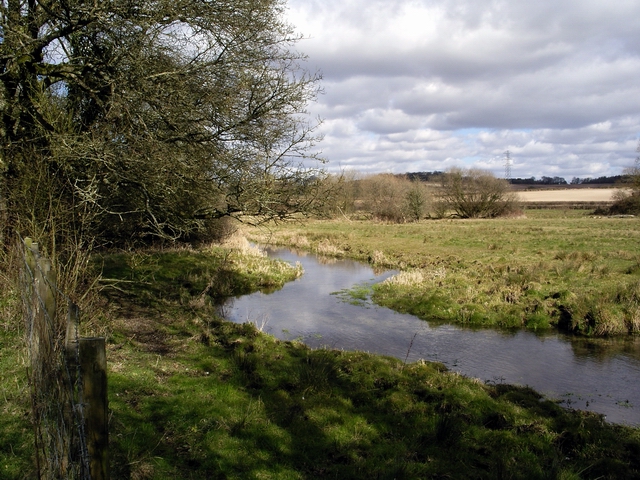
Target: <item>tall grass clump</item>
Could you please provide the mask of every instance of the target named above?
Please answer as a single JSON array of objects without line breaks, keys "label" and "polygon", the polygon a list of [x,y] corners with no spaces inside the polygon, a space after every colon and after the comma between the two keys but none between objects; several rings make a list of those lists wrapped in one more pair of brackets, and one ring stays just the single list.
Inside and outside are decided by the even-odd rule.
[{"label": "tall grass clump", "polygon": [[590,295],[573,296],[564,307],[565,316],[560,321],[565,323],[560,326],[577,333],[590,334],[605,336],[630,333],[631,334],[640,333],[640,281],[635,281],[625,286],[597,292],[593,291]]}]

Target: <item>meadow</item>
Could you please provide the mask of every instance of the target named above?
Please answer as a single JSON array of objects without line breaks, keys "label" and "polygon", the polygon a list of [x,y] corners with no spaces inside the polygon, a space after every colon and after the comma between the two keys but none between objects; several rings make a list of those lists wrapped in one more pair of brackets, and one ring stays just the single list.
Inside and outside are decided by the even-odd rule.
[{"label": "meadow", "polygon": [[[234,324],[220,318],[215,304],[227,296],[278,288],[302,274],[300,268],[269,259],[242,246],[218,246],[196,250],[184,249],[112,253],[93,256],[93,267],[101,276],[100,289],[91,311],[83,312],[82,335],[106,334],[109,392],[111,479],[227,478],[232,479],[385,478],[519,478],[524,479],[639,478],[640,431],[636,428],[607,424],[601,415],[564,409],[529,388],[500,384],[487,384],[449,371],[438,362],[409,362],[363,353],[309,348],[298,342],[281,341],[261,332],[254,323]],[[527,253],[520,241],[497,248],[487,246],[513,237],[512,229],[532,229],[532,218],[525,221],[445,222],[393,226],[315,221],[302,228],[289,226],[280,230],[282,241],[296,231],[297,243],[328,254],[357,256],[380,266],[433,273],[434,280],[447,281],[452,269],[474,264],[470,253],[453,255],[450,249],[465,250],[470,240],[454,229],[484,227],[486,237],[470,245],[483,263],[489,263],[497,251]],[[15,287],[0,291],[0,393],[4,401],[0,418],[0,478],[34,479],[33,448],[23,329],[15,307],[19,300]],[[636,232],[630,223],[612,223],[605,238],[612,243],[597,258],[633,245],[622,232]],[[629,270],[635,260],[619,253],[615,269]],[[550,224],[559,229],[564,219],[539,218],[540,228]],[[415,246],[400,256],[392,255],[398,245]],[[592,220],[576,217],[568,223],[584,224],[586,230]],[[584,237],[564,240],[586,243],[590,236],[585,230]],[[363,229],[369,233],[362,241],[355,241]],[[638,273],[619,273],[637,279]],[[562,243],[556,253],[570,248]],[[620,238],[610,239],[614,230]]]},{"label": "meadow", "polygon": [[353,258],[383,269],[397,269],[400,273],[373,288],[373,299],[376,303],[432,321],[484,327],[541,329],[555,328],[584,335],[604,336],[637,333],[640,329],[640,222],[635,218],[594,217],[583,210],[526,210],[524,215],[512,218],[455,220],[447,219],[395,224],[349,219],[318,220],[297,224],[283,224],[249,232],[251,240],[309,250],[322,255]]}]

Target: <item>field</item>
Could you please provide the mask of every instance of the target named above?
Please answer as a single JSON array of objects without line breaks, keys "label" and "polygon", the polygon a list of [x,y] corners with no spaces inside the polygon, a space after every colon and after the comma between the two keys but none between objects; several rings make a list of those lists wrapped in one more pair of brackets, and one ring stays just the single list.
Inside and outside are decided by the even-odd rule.
[{"label": "field", "polygon": [[367,221],[334,220],[309,222],[302,225],[286,224],[274,226],[267,231],[252,230],[251,237],[255,241],[285,245],[313,251],[324,255],[349,257],[369,263],[376,267],[399,269],[399,274],[374,288],[373,299],[378,303],[431,321],[490,327],[540,329],[557,328],[585,335],[614,335],[640,332],[640,222],[635,218],[596,218],[580,210],[526,210],[525,217],[493,220],[433,220],[403,224],[386,224]]},{"label": "field", "polygon": [[523,203],[536,202],[548,202],[552,203],[559,202],[609,202],[613,201],[614,194],[620,189],[612,188],[581,188],[579,189],[558,189],[538,190],[518,191],[518,197]]},{"label": "field", "polygon": [[[216,316],[215,299],[262,289],[273,289],[298,276],[301,271],[244,250],[217,247],[201,251],[177,250],[119,253],[94,258],[102,273],[101,294],[81,325],[82,334],[106,333],[109,391],[111,479],[227,478],[232,479],[383,478],[602,478],[639,478],[640,430],[605,423],[600,415],[566,410],[525,387],[485,384],[447,371],[442,364],[423,362],[413,364],[359,352],[312,350],[299,343],[278,341],[251,324],[235,325]],[[488,264],[496,252],[508,256],[510,251],[528,252],[514,236],[520,231],[530,244],[541,228],[560,229],[567,222],[578,243],[590,240],[591,219],[538,218],[522,222],[427,222],[417,225],[391,226],[365,223],[313,222],[305,226],[287,226],[276,234],[282,239],[298,228],[297,244],[336,255],[368,256],[372,263],[445,273],[444,282],[471,265],[475,256]],[[0,478],[19,480],[35,477],[22,323],[16,309],[19,299],[15,289],[0,291],[0,391],[4,400],[0,422]],[[628,269],[635,264],[623,252],[637,241],[637,225],[624,220],[606,226],[598,243],[604,255],[619,250],[616,269]],[[512,242],[496,248],[500,233]],[[475,245],[468,240],[469,231],[479,236]],[[565,252],[568,246],[554,246],[554,252]],[[402,246],[408,255],[393,257]],[[603,240],[617,231],[617,239]]]}]

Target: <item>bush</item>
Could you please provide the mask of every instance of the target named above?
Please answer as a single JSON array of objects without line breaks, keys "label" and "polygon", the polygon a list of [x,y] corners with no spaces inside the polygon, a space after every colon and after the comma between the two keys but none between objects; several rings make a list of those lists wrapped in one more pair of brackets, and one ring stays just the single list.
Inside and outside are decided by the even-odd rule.
[{"label": "bush", "polygon": [[593,213],[607,215],[640,215],[640,157],[638,157],[634,166],[624,170],[629,182],[630,190],[621,190],[617,191],[614,197],[614,202],[609,208],[600,208]]},{"label": "bush", "polygon": [[371,214],[375,219],[396,223],[402,223],[408,221],[417,221],[425,217],[429,200],[429,193],[425,184],[419,181],[411,181],[405,177],[388,174],[377,174],[359,181],[360,207]]},{"label": "bush", "polygon": [[405,193],[404,206],[406,214],[411,221],[418,221],[425,217],[428,204],[428,193],[424,184],[422,184],[417,181],[413,181],[410,187]]},{"label": "bush", "polygon": [[229,217],[221,217],[223,218],[211,219],[206,219],[201,221],[201,227],[199,230],[191,232],[186,238],[187,241],[194,244],[205,244],[213,242],[220,243],[226,240],[237,232],[239,223],[235,218]]},{"label": "bush", "polygon": [[605,213],[609,215],[636,215],[640,214],[640,191],[625,195],[624,194],[618,195],[614,202]]},{"label": "bush", "polygon": [[491,172],[475,169],[464,170],[457,168],[449,169],[442,177],[436,210],[437,216],[444,216],[446,211],[453,211],[455,216],[462,218],[492,218],[512,214],[519,209],[516,195],[512,192],[506,180],[496,178]]}]

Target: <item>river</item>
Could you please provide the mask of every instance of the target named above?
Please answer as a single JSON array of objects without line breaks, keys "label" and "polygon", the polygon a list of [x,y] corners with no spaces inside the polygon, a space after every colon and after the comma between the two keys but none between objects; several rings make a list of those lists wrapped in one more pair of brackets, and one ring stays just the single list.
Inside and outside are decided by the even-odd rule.
[{"label": "river", "polygon": [[282,249],[268,248],[268,255],[293,263],[299,261],[306,271],[301,278],[270,294],[260,292],[230,300],[224,307],[224,314],[229,320],[239,323],[250,321],[266,332],[282,339],[297,339],[315,348],[325,347],[348,350],[358,350],[392,356],[411,362],[421,359],[441,362],[451,370],[491,383],[504,383],[526,385],[568,407],[594,411],[605,415],[608,422],[640,426],[640,339],[629,338],[609,339],[583,339],[554,332],[541,334],[524,331],[506,332],[484,329],[476,330],[447,325],[431,325],[411,315],[401,314],[367,301],[360,305],[351,304],[334,293],[358,285],[379,282],[390,276],[393,272],[376,273],[369,266],[350,260],[325,259],[309,254]]}]

